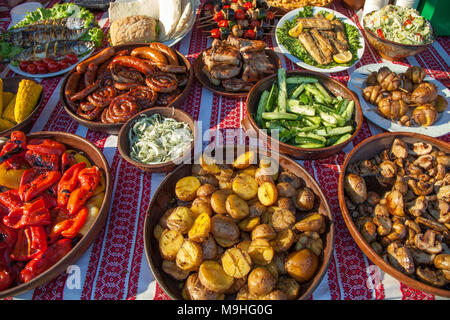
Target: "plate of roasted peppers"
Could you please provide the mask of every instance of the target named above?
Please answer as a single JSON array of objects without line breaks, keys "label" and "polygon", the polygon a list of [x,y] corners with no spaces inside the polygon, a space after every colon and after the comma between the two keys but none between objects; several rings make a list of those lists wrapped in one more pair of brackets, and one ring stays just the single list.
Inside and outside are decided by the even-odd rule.
[{"label": "plate of roasted peppers", "polygon": [[8,140],[0,146],[0,298],[16,295],[48,282],[63,272],[81,256],[90,245],[104,225],[108,213],[112,190],[109,166],[99,149],[83,138],[63,132],[43,132],[26,135],[21,131],[13,131]]},{"label": "plate of roasted peppers", "polygon": [[393,132],[403,131],[423,134],[434,137],[438,137],[449,133],[450,110],[448,103],[450,96],[450,90],[443,84],[425,72],[421,66],[408,66],[386,62],[388,63],[371,64],[360,67],[352,73],[347,87],[358,95],[364,115],[367,119],[384,129]]}]

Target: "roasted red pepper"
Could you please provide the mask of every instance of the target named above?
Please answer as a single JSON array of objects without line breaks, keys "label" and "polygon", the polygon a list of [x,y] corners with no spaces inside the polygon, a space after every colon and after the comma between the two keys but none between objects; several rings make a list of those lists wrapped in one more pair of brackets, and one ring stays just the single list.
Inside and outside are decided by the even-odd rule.
[{"label": "roasted red pepper", "polygon": [[86,207],[82,207],[76,214],[75,216],[70,215],[65,209],[60,208],[56,208],[51,212],[52,218],[52,226],[49,235],[50,243],[58,239],[60,235],[67,238],[74,238],[78,233],[85,223],[87,219],[88,215],[88,211]]},{"label": "roasted red pepper", "polygon": [[23,206],[23,202],[20,198],[18,190],[9,190],[4,192],[0,193],[0,204],[4,206],[9,209],[9,211],[20,208]]},{"label": "roasted red pepper", "polygon": [[64,173],[59,181],[57,189],[57,194],[58,206],[65,207],[69,199],[71,192],[75,190],[79,182],[78,176],[81,170],[85,169],[86,165],[83,161],[72,166],[67,170]]},{"label": "roasted red pepper", "polygon": [[98,185],[100,178],[100,170],[95,166],[90,168],[86,168],[80,171],[78,175],[78,179],[80,183],[80,187],[71,192],[67,205],[67,208],[70,214],[73,215],[77,213],[84,205],[86,201],[90,198]]},{"label": "roasted red pepper", "polygon": [[14,246],[17,240],[17,231],[4,225],[3,223],[0,223],[0,249],[9,248]]},{"label": "roasted red pepper", "polygon": [[20,273],[20,280],[25,283],[28,282],[47,270],[55,264],[69,252],[72,248],[71,239],[61,239],[56,242],[47,248],[44,252],[40,254],[30,261]]},{"label": "roasted red pepper", "polygon": [[44,200],[45,206],[47,209],[51,210],[56,207],[58,206],[57,199],[53,196],[49,194],[44,192],[39,196]]},{"label": "roasted red pepper", "polygon": [[17,242],[11,255],[11,259],[19,261],[26,261],[30,260],[34,258],[38,255],[46,250],[47,246],[47,236],[45,231],[42,226],[30,226],[32,227],[21,228],[18,232]]},{"label": "roasted red pepper", "polygon": [[24,201],[29,201],[31,200],[58,182],[61,177],[61,173],[58,171],[42,171],[36,168],[32,168],[25,171],[23,175],[20,183],[19,192],[20,198]]},{"label": "roasted red pepper", "polygon": [[64,173],[67,169],[77,163],[74,157],[71,153],[65,152],[61,157],[61,172]]},{"label": "roasted red pepper", "polygon": [[10,272],[4,267],[0,266],[0,291],[2,291],[8,289],[11,285],[14,279]]},{"label": "roasted red pepper", "polygon": [[47,225],[51,223],[50,214],[49,210],[46,207],[45,202],[42,197],[33,202],[25,203],[23,207],[19,209],[12,210],[8,215],[3,218],[3,223],[10,228],[19,229],[23,227],[30,226],[34,226]]},{"label": "roasted red pepper", "polygon": [[15,169],[19,169],[23,165],[24,161],[25,150],[27,141],[26,142],[26,137],[24,133],[20,131],[13,131],[10,136],[10,140],[5,143],[0,153],[0,163],[6,162],[10,168]]},{"label": "roasted red pepper", "polygon": [[66,150],[66,149],[65,145],[50,139],[33,139],[28,142],[27,146],[27,150],[30,150],[39,153],[47,154],[51,154],[61,156]]},{"label": "roasted red pepper", "polygon": [[30,150],[28,150],[25,154],[25,159],[28,164],[32,167],[38,168],[55,171],[58,171],[59,169],[60,156],[56,154],[50,154],[42,153]]}]

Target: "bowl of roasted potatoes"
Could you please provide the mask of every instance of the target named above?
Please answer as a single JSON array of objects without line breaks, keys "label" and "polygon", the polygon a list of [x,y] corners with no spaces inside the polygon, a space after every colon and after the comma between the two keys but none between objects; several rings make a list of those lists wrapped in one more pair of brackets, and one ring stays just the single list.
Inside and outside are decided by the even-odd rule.
[{"label": "bowl of roasted potatoes", "polygon": [[314,179],[297,162],[278,154],[246,147],[218,146],[192,158],[192,164],[182,164],[166,177],[155,192],[150,203],[144,226],[144,242],[147,259],[157,282],[171,299],[194,300],[284,300],[307,299],[319,284],[327,270],[333,250],[334,226],[332,214],[326,199]]},{"label": "bowl of roasted potatoes", "polygon": [[348,155],[344,163],[339,180],[339,204],[347,227],[360,248],[371,260],[385,272],[410,287],[442,297],[450,297],[450,145],[442,140],[415,133],[401,132],[397,133],[384,133],[368,138],[355,147]]}]

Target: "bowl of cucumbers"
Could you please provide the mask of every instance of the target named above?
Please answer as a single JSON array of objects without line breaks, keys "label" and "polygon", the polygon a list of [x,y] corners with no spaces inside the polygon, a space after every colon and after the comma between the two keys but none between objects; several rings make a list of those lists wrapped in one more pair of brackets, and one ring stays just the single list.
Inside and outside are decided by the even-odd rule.
[{"label": "bowl of cucumbers", "polygon": [[342,83],[321,73],[303,70],[287,71],[283,68],[279,68],[277,73],[262,79],[252,87],[246,101],[247,109],[246,117],[242,121],[242,126],[248,135],[261,139],[272,149],[278,148],[279,152],[290,156],[296,159],[314,159],[325,158],[341,151],[358,133],[361,128],[363,120],[362,112],[358,97]]}]

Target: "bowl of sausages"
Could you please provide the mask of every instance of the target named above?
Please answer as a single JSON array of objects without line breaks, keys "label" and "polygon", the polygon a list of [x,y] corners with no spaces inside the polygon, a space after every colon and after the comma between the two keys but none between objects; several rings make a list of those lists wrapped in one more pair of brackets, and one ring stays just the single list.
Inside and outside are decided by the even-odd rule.
[{"label": "bowl of sausages", "polygon": [[77,122],[93,130],[117,135],[122,125],[129,119],[141,111],[154,107],[176,107],[185,101],[192,85],[193,77],[193,71],[188,60],[177,51],[161,43],[153,42],[154,43],[131,44],[108,47],[88,59],[81,62],[66,76],[61,87],[60,95],[66,112]]}]

